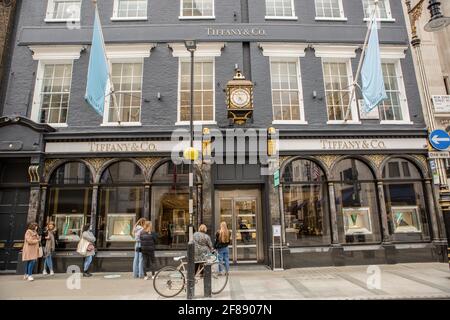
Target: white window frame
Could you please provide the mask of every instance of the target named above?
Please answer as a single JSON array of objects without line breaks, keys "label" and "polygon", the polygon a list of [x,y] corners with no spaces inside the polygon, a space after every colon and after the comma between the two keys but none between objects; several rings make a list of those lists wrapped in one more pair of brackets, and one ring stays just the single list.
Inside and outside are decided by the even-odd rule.
[{"label": "white window frame", "polygon": [[53,18],[54,11],[55,7],[55,1],[53,0],[48,0],[46,12],[46,15],[44,21],[47,22],[80,22],[81,11],[82,5],[82,0],[79,0],[80,4],[79,16],[76,18],[69,18],[61,19]]},{"label": "white window frame", "polygon": [[267,1],[265,0],[265,8],[266,12],[265,19],[268,20],[298,20],[298,18],[296,15],[295,7],[295,3],[294,0],[291,0],[292,12],[292,16],[271,16],[267,15]]},{"label": "white window frame", "polygon": [[317,14],[317,0],[315,0],[315,5],[316,15],[315,20],[318,21],[347,21],[347,19],[345,15],[343,4],[342,0],[338,0],[338,2],[340,10],[340,17],[319,17]]},{"label": "white window frame", "polygon": [[146,1],[147,5],[146,8],[146,12],[145,16],[141,17],[120,17],[118,16],[119,8],[119,4],[120,0],[114,0],[113,17],[112,15],[111,21],[147,21],[148,19],[148,0]]},{"label": "white window frame", "polygon": [[303,95],[303,91],[301,71],[300,58],[305,57],[305,49],[307,48],[307,44],[297,43],[299,44],[275,43],[260,43],[259,45],[263,52],[263,56],[269,57],[271,84],[271,94],[272,100],[271,100],[273,116],[274,117],[273,103],[272,72],[272,62],[281,61],[295,61],[297,65],[298,79],[299,103],[299,108],[300,120],[272,120],[272,124],[276,125],[281,124],[295,124],[304,125],[308,124],[305,117],[305,109]]},{"label": "white window frame", "polygon": [[[207,59],[211,59],[208,61],[213,61],[213,120],[207,121],[194,121],[194,125],[216,125],[216,97],[215,80],[216,76],[215,63],[215,58],[221,56],[221,50],[225,47],[225,43],[218,43],[212,42],[210,43],[198,43],[197,48],[194,54],[194,61],[204,61]],[[178,67],[178,76],[177,99],[177,120],[175,125],[180,126],[189,125],[189,121],[181,121],[181,62],[191,58],[191,54],[187,50],[184,43],[172,43],[168,45],[172,50],[173,57],[179,58]]]},{"label": "white window frame", "polygon": [[[38,66],[36,76],[30,119],[40,124],[40,118],[39,120],[41,105],[41,94],[43,82],[43,77],[46,64],[72,64],[72,76],[71,85],[73,80],[73,62],[80,58],[80,54],[83,49],[83,46],[32,46],[28,48],[33,52],[33,60],[38,61]],[[69,102],[67,112],[66,123],[46,123],[49,125],[56,127],[68,127],[67,122],[69,114],[71,96],[69,92]]]},{"label": "white window frame", "polygon": [[[106,45],[106,53],[110,69],[112,71],[112,63],[142,63],[143,73],[141,87],[142,92],[140,97],[143,101],[143,81],[145,73],[144,71],[145,67],[145,59],[150,57],[152,48],[154,48],[156,44],[137,44],[133,45]],[[110,94],[110,82],[109,80],[105,94],[105,102],[102,126],[107,126],[111,127],[118,126],[142,126],[141,121],[137,122],[109,122],[110,102],[112,98]],[[142,118],[142,101],[141,102],[140,120]]]},{"label": "white window frame", "polygon": [[[398,86],[400,93],[400,103],[403,120],[384,120],[380,120],[380,124],[388,124],[409,125],[414,123],[410,119],[409,109],[404,80],[401,64],[401,59],[405,59],[406,56],[405,51],[409,48],[405,47],[396,47],[382,46],[380,49],[380,54],[382,63],[391,63],[395,64],[395,68],[398,82]],[[379,118],[381,119],[381,113]]]},{"label": "white window frame", "polygon": [[[322,58],[322,74],[323,80],[324,92],[326,92],[326,88],[323,63],[326,62],[331,62],[346,63],[347,67],[348,83],[351,84],[354,82],[352,67],[352,59],[356,58],[356,51],[358,48],[358,46],[326,46],[318,45],[314,47],[316,57]],[[351,102],[351,120],[345,121],[346,120],[327,120],[327,125],[328,124],[361,124],[356,99],[356,93]],[[328,119],[328,106],[326,96],[324,99],[327,110],[327,119]]]},{"label": "white window frame", "polygon": [[212,20],[216,19],[215,14],[215,0],[211,0],[212,2],[212,11],[213,15],[209,16],[185,16],[183,15],[184,11],[184,0],[180,0],[180,12],[179,19],[182,20]]},{"label": "white window frame", "polygon": [[[378,16],[376,20],[382,22],[395,22],[396,20],[397,19],[393,18],[390,4],[390,0],[378,0],[380,1],[384,1],[387,15],[387,18],[379,18]],[[370,17],[365,17],[365,12],[363,12],[364,20],[365,21],[370,21]],[[362,3],[363,7],[363,11],[364,9],[364,4]],[[364,0],[360,0],[363,2]]]}]

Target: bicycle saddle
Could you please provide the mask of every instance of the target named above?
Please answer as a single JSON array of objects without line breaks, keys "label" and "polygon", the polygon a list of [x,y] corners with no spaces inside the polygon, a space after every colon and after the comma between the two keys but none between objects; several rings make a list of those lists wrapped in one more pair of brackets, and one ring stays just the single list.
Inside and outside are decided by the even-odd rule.
[{"label": "bicycle saddle", "polygon": [[173,261],[179,261],[185,258],[185,256],[178,256],[180,257],[176,257],[172,258],[175,260]]}]

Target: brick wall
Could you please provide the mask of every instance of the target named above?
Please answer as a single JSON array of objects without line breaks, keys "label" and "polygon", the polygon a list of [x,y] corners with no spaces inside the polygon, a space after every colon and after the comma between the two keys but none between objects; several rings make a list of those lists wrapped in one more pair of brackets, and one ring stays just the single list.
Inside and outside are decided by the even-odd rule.
[{"label": "brick wall", "polygon": [[6,61],[6,52],[7,46],[9,39],[12,22],[16,1],[14,0],[0,0],[0,87],[2,87],[2,80],[4,72],[4,69]]}]

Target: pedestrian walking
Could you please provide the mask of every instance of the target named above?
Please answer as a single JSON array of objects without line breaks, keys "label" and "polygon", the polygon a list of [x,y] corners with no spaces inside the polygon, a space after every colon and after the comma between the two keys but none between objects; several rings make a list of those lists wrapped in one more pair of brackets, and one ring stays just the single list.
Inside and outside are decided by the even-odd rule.
[{"label": "pedestrian walking", "polygon": [[199,231],[194,233],[193,237],[195,248],[195,274],[200,267],[206,260],[208,254],[214,250],[210,237],[207,233],[207,229],[206,225],[203,224],[199,226]]},{"label": "pedestrian walking", "polygon": [[141,233],[140,232],[141,249],[143,260],[145,280],[149,279],[148,272],[151,271],[152,275],[152,279],[154,279],[155,272],[156,268],[155,247],[155,235],[152,231],[152,221],[146,221],[143,229]]},{"label": "pedestrian walking", "polygon": [[78,244],[77,251],[80,255],[84,256],[83,271],[83,277],[89,277],[93,275],[89,272],[89,268],[93,260],[95,253],[95,247],[94,242],[95,244],[96,239],[91,230],[90,229],[90,225],[86,224],[83,228],[82,236],[80,241]]},{"label": "pedestrian walking", "polygon": [[47,267],[49,270],[49,274],[54,276],[53,261],[53,255],[55,251],[57,239],[57,232],[55,224],[53,221],[49,221],[44,231],[42,242],[44,262],[43,275],[47,275]]},{"label": "pedestrian walking", "polygon": [[40,237],[37,232],[38,228],[38,224],[33,222],[29,224],[26,232],[24,238],[24,244],[22,254],[22,261],[26,262],[24,280],[33,281],[34,279],[32,276],[35,265],[37,261],[40,256]]},{"label": "pedestrian walking", "polygon": [[144,278],[143,256],[141,251],[141,247],[140,234],[143,231],[146,220],[145,218],[142,218],[138,220],[133,229],[133,233],[135,240],[135,250],[133,262],[133,272],[134,278]]},{"label": "pedestrian walking", "polygon": [[[229,272],[229,248],[231,236],[231,232],[229,230],[225,221],[224,221],[222,222],[221,222],[219,231],[216,234],[215,243],[214,247],[218,252],[220,262],[222,262],[225,266],[226,272]],[[219,265],[219,272],[222,272],[222,265]]]}]

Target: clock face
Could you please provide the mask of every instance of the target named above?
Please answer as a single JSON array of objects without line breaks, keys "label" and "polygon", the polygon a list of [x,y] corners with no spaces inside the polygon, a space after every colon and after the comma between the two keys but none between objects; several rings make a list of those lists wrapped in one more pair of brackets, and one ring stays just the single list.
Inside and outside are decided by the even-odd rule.
[{"label": "clock face", "polygon": [[245,106],[249,104],[250,100],[250,96],[249,92],[243,89],[237,89],[231,92],[231,100],[232,102],[235,106],[240,108]]}]

